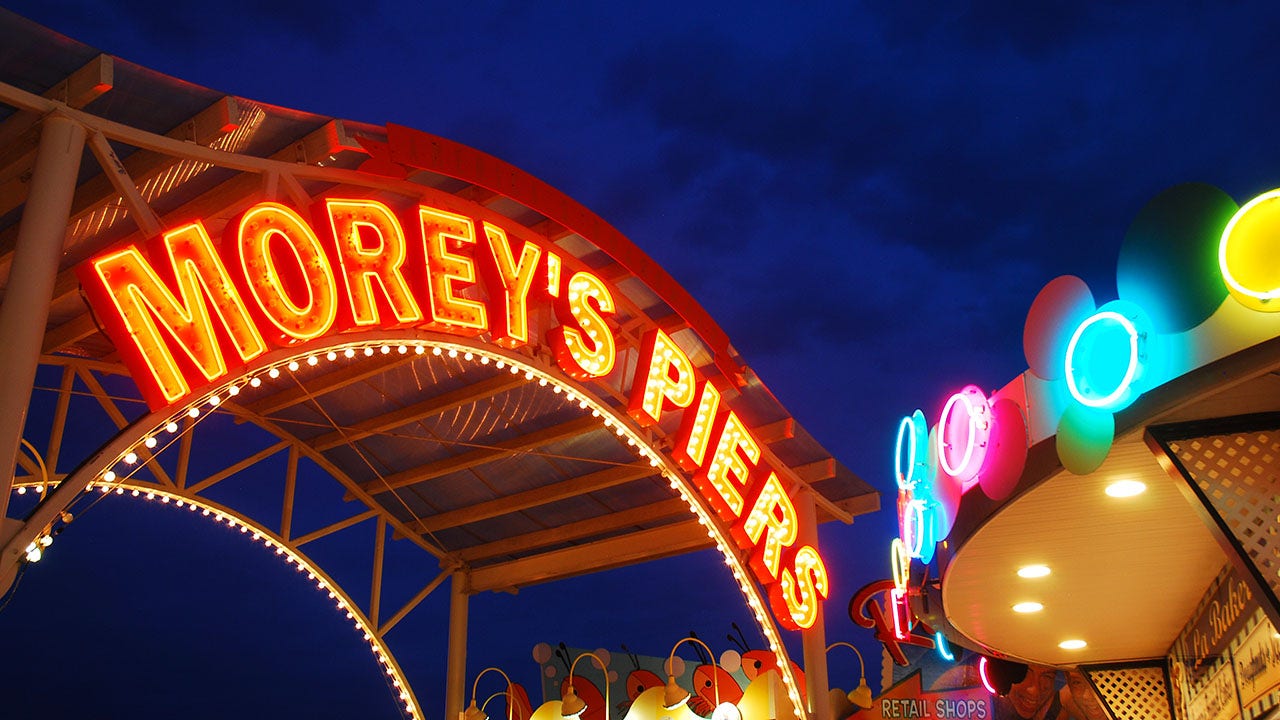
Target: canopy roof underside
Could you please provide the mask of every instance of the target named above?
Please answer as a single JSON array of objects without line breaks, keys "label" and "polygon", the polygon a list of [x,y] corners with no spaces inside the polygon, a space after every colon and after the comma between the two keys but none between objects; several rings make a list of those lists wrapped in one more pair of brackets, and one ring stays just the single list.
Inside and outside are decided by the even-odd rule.
[{"label": "canopy roof underside", "polygon": [[[477,589],[505,589],[711,546],[711,541],[661,475],[607,428],[558,390],[467,357],[401,352],[394,336],[388,334],[389,351],[303,366],[288,381],[248,388],[219,410],[260,426],[311,453],[348,487],[348,500],[365,500],[401,533],[411,532],[446,562],[472,567]],[[218,93],[112,58],[0,9],[0,78],[10,98],[40,96],[99,126],[157,224],[166,229],[199,217],[217,238],[228,221],[254,203],[271,198],[295,205],[334,192],[404,205],[418,193],[441,193],[545,239],[608,282],[620,305],[614,319],[622,349],[634,352],[636,337],[658,326],[678,341],[703,374],[726,390],[725,399],[756,433],[769,458],[819,495],[819,520],[844,519],[879,508],[878,493],[842,465],[798,425],[728,344],[714,341],[719,330],[665,273],[656,278],[636,273],[636,258],[651,263],[636,247],[586,237],[495,188],[426,169],[395,180],[355,172],[370,156],[367,145],[387,142],[387,128],[322,117]],[[47,362],[74,355],[102,376],[128,374],[86,306],[71,268],[113,244],[144,239],[148,220],[102,170],[101,147],[84,153],[43,344]],[[0,101],[0,284],[6,286],[40,132],[42,111]],[[596,396],[618,409],[626,404],[621,392],[597,389]],[[544,359],[546,348],[530,347],[518,353]],[[237,460],[235,448],[227,448],[229,464]]]}]

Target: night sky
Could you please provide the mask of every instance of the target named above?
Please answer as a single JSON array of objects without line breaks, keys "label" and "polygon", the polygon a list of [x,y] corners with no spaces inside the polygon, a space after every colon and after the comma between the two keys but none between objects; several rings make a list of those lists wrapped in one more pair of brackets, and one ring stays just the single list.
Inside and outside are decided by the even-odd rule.
[{"label": "night sky", "polygon": [[[707,308],[749,363],[801,424],[892,503],[892,443],[898,417],[920,406],[933,418],[949,390],[970,382],[993,391],[1025,369],[1020,337],[1025,313],[1039,288],[1058,274],[1084,277],[1101,303],[1115,297],[1114,262],[1128,224],[1146,201],[1168,186],[1193,180],[1218,185],[1240,202],[1280,184],[1278,20],[1271,4],[1193,3],[976,2],[955,10],[942,3],[830,3],[822,10],[756,3],[561,3],[225,2],[209,4],[43,0],[8,4],[10,9],[113,55],[225,93],[339,118],[407,125],[482,149],[543,179],[605,218],[659,262]],[[399,712],[364,644],[324,598],[260,548],[185,516],[122,501],[100,504],[65,532],[0,613],[0,705],[14,718],[394,718]],[[691,629],[725,651],[731,623],[748,615],[716,555],[703,554],[472,601],[468,682],[485,665],[500,665],[540,700],[531,648],[537,641],[662,655]],[[888,574],[887,547],[896,523],[886,511],[848,526],[823,526],[821,540],[833,581],[827,637],[874,647],[843,611],[856,588]],[[430,717],[442,713],[447,592],[441,589],[388,637]],[[856,658],[834,652],[831,685],[848,688],[857,683]],[[869,656],[868,680],[879,686],[878,658]]]}]

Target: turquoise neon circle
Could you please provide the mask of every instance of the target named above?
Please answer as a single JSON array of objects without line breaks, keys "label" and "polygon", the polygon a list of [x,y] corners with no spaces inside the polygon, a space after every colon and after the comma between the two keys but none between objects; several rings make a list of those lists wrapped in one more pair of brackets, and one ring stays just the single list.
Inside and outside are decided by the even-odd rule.
[{"label": "turquoise neon circle", "polygon": [[[1111,408],[1125,399],[1136,377],[1141,364],[1139,348],[1140,333],[1132,321],[1118,312],[1107,310],[1096,313],[1080,324],[1073,334],[1068,345],[1065,361],[1066,378],[1069,391],[1073,398],[1085,406],[1103,409]],[[1089,328],[1102,323],[1116,323],[1126,333],[1128,341],[1128,353],[1125,372],[1122,378],[1112,391],[1100,397],[1087,395],[1077,380],[1076,353],[1081,340]]]},{"label": "turquoise neon circle", "polygon": [[[900,490],[912,490],[923,481],[928,480],[928,428],[922,411],[917,410],[912,415],[904,416],[900,423],[896,439],[894,463],[896,481]],[[908,465],[905,474],[903,470],[903,460],[904,438]]]}]

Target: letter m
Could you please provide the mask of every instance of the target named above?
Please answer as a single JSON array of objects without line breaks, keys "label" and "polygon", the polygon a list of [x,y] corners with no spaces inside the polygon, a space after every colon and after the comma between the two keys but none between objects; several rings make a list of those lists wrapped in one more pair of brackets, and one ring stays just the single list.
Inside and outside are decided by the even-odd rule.
[{"label": "letter m", "polygon": [[265,352],[266,346],[203,225],[198,222],[170,231],[151,244],[151,256],[169,261],[155,269],[135,244],[100,256],[80,265],[76,271],[91,308],[116,348],[152,410],[168,406],[198,387],[228,374],[227,357],[234,353],[240,365]]}]

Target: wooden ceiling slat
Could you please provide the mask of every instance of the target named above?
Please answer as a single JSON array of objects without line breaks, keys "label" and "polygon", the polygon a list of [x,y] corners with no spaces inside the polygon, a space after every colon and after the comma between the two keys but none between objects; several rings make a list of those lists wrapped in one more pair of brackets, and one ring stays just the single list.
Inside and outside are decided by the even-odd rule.
[{"label": "wooden ceiling slat", "polygon": [[713,544],[704,527],[692,521],[633,533],[623,536],[572,548],[537,555],[510,562],[473,569],[470,575],[470,587],[473,592],[513,590],[524,586],[553,581],[680,554],[709,547]]},{"label": "wooden ceiling slat", "polygon": [[311,397],[318,397],[345,387],[381,373],[407,360],[397,355],[392,355],[360,360],[335,371],[308,380],[303,387],[294,386],[255,401],[244,406],[248,410],[259,415],[269,415],[304,401]]},{"label": "wooden ceiling slat", "polygon": [[497,443],[491,446],[471,450],[441,461],[402,471],[377,480],[362,483],[362,489],[372,494],[381,493],[470,468],[501,458],[529,451],[541,446],[560,441],[588,431],[602,427],[600,420],[589,415],[585,415],[563,423]]},{"label": "wooden ceiling slat", "polygon": [[459,407],[477,402],[514,388],[526,382],[523,377],[504,372],[492,377],[387,413],[383,413],[359,422],[351,426],[327,433],[311,440],[310,445],[322,451],[431,417]]},{"label": "wooden ceiling slat", "polygon": [[687,515],[691,512],[686,502],[679,498],[665,500],[580,521],[565,524],[539,531],[525,533],[514,537],[462,549],[457,553],[464,561],[469,562],[505,555],[518,555],[534,549],[608,533],[680,515]]},{"label": "wooden ceiling slat", "polygon": [[646,462],[613,467],[555,483],[435,515],[409,524],[410,528],[421,533],[433,532],[529,509],[561,500],[620,485],[656,474],[658,471]]}]

